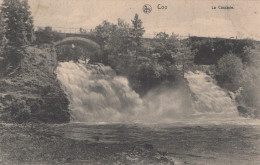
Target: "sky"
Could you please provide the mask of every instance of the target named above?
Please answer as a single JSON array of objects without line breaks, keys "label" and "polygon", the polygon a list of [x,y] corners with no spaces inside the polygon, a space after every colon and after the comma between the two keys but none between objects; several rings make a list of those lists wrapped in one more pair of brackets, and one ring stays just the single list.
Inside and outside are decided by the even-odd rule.
[{"label": "sky", "polygon": [[[94,28],[104,20],[116,23],[118,18],[121,18],[130,24],[136,12],[140,16],[146,31],[145,35],[151,35],[157,32],[166,32],[170,34],[173,32],[183,36],[193,35],[197,36],[226,37],[250,38],[260,40],[260,1],[256,0],[29,0],[29,2],[34,20],[35,26],[47,26],[69,28],[81,28],[89,29]],[[146,15],[142,10],[143,4],[150,4],[152,7],[152,12]],[[219,9],[213,10],[211,6],[232,6],[236,9],[227,10]],[[159,9],[157,8],[158,4],[167,6],[166,10]]]}]

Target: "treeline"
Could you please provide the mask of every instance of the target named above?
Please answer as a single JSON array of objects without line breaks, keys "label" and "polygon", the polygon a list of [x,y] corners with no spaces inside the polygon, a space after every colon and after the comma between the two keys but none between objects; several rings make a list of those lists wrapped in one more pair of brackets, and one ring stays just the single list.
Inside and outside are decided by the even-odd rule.
[{"label": "treeline", "polygon": [[[143,95],[153,88],[163,83],[171,82],[172,83],[177,83],[183,81],[182,73],[178,71],[175,64],[177,59],[182,55],[179,54],[181,48],[186,47],[185,43],[180,41],[175,34],[170,35],[163,32],[158,33],[154,38],[148,39],[142,38],[145,31],[142,22],[137,13],[130,24],[120,19],[119,18],[117,24],[114,24],[107,21],[104,21],[90,32],[94,39],[95,38],[97,42],[101,47],[101,55],[93,54],[90,58],[90,63],[100,62],[110,66],[120,75],[128,77],[131,87],[140,94]],[[183,54],[190,55],[190,51],[186,50]]]},{"label": "treeline", "polygon": [[229,53],[233,53],[237,55],[238,57],[242,59],[243,62],[247,62],[249,59],[248,54],[248,50],[254,48],[254,44],[253,40],[247,39],[239,39],[241,40],[236,39],[210,38],[194,37],[190,37],[189,40],[191,50],[194,54],[195,58],[194,59],[194,63],[200,65],[209,65],[216,64],[220,58],[224,55]]}]

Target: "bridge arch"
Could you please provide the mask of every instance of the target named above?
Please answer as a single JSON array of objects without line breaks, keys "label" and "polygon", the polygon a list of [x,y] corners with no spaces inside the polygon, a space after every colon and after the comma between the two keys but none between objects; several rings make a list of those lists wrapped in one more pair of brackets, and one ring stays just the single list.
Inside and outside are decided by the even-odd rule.
[{"label": "bridge arch", "polygon": [[92,40],[81,37],[67,37],[63,39],[54,43],[55,48],[57,46],[59,46],[69,44],[73,44],[82,46],[93,51],[98,51],[99,53],[100,49],[100,45],[93,41]]}]

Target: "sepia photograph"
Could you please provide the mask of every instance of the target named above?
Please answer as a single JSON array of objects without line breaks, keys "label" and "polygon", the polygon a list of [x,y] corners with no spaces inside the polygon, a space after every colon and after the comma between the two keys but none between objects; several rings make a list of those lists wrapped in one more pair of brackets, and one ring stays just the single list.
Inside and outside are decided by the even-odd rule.
[{"label": "sepia photograph", "polygon": [[260,0],[0,0],[0,165],[260,165],[260,9]]}]

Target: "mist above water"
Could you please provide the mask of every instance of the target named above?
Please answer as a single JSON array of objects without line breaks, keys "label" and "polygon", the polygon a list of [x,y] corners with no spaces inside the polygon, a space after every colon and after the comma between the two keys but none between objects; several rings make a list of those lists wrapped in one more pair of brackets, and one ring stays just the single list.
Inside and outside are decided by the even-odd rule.
[{"label": "mist above water", "polygon": [[[222,120],[238,118],[237,112],[235,104],[229,96],[221,88],[214,84],[213,80],[204,73],[200,72],[195,73],[191,72],[186,73],[185,77],[188,81],[191,92],[188,92],[188,90],[181,87],[171,85],[159,87],[150,91],[147,95],[141,98],[135,91],[130,88],[128,81],[125,77],[117,76],[111,67],[101,65],[103,64],[95,65],[69,62],[59,63],[59,65],[56,72],[59,80],[62,84],[68,96],[69,96],[72,121],[79,122],[103,122],[107,123],[122,122],[161,123],[167,123],[187,121],[210,121],[219,119]],[[191,94],[192,92],[195,99],[191,99]]]}]

